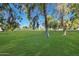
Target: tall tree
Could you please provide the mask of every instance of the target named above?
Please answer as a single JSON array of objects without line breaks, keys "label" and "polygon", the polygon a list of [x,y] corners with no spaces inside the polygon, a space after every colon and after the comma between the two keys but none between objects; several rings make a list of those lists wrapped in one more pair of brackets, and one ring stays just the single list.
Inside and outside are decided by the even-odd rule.
[{"label": "tall tree", "polygon": [[33,31],[37,26],[38,29],[39,26],[38,21],[38,17],[39,19],[38,15],[37,15],[33,17],[32,22],[33,26],[32,24],[33,27]]},{"label": "tall tree", "polygon": [[40,2],[39,7],[42,15],[43,13],[45,20],[45,32],[47,37],[49,37],[48,29],[48,25],[47,16],[47,4],[45,3],[41,3]]},{"label": "tall tree", "polygon": [[70,11],[70,9],[68,5],[69,4],[61,3],[59,4],[57,4],[57,10],[59,11],[61,22],[61,29],[62,27],[66,36],[67,25],[65,19],[64,21],[64,17],[68,15]]},{"label": "tall tree", "polygon": [[[11,29],[12,28],[12,30],[11,31],[13,31],[16,27],[19,26],[18,22],[16,21],[16,18],[17,16],[16,16],[15,12],[12,9],[9,3],[2,3],[2,5],[1,5],[1,9],[0,9],[1,12],[5,12],[0,15],[3,15],[2,18],[5,19],[5,27],[3,27],[6,31],[7,29]],[[4,17],[7,16],[7,18]],[[5,13],[6,12],[6,13]],[[3,25],[4,25],[4,24]],[[7,27],[7,28],[6,28]]]},{"label": "tall tree", "polygon": [[73,3],[75,4],[70,4],[70,8],[71,12],[74,16],[70,18],[71,24],[71,28],[73,25],[73,23],[75,19],[79,19],[79,4]]},{"label": "tall tree", "polygon": [[36,4],[34,3],[28,3],[30,4],[26,4],[26,11],[27,17],[30,22],[30,26],[31,24],[34,30],[35,24],[36,19],[35,21],[36,17],[37,16],[33,17],[32,18],[32,14],[36,6]]}]

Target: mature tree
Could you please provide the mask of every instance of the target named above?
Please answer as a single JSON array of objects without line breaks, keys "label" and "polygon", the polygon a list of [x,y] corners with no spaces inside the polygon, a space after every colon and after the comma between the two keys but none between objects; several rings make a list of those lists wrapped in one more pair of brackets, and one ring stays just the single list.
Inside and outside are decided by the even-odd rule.
[{"label": "mature tree", "polygon": [[59,3],[57,4],[57,8],[59,15],[59,19],[61,19],[61,27],[63,27],[64,23],[63,25],[64,17],[65,16],[67,16],[70,11],[68,4],[63,3]]},{"label": "mature tree", "polygon": [[[3,19],[5,20],[3,25],[4,25],[6,26],[2,26],[3,31],[4,30],[8,30],[9,28],[12,32],[17,26],[18,28],[19,24],[16,20],[16,16],[17,18],[18,16],[17,17],[14,11],[13,11],[9,3],[5,3],[1,4],[0,8],[0,12],[3,14],[1,14]],[[7,18],[4,17],[7,16]]]},{"label": "mature tree", "polygon": [[71,12],[74,16],[70,18],[71,24],[71,28],[75,25],[72,25],[76,23],[74,23],[78,18],[79,20],[79,4],[73,3],[75,4],[70,4],[70,8]]},{"label": "mature tree", "polygon": [[45,32],[47,37],[49,37],[48,29],[48,25],[47,16],[47,4],[45,3],[40,3],[39,6],[39,8],[41,12],[41,15],[42,13],[45,19]]},{"label": "mature tree", "polygon": [[[16,8],[18,9],[20,9],[20,11],[23,10],[21,11],[26,13],[26,16],[29,21],[30,22],[29,27],[34,29],[35,24],[34,26],[36,16],[34,17],[32,16],[32,12],[33,13],[36,6],[36,4],[32,3],[23,4],[21,3],[17,5],[20,5]],[[16,7],[16,4],[15,5]],[[19,7],[20,8],[18,8],[18,7]]]},{"label": "mature tree", "polygon": [[27,17],[30,22],[30,25],[32,25],[34,31],[35,27],[35,23],[36,23],[38,19],[38,15],[37,15],[33,17],[32,14],[34,10],[37,5],[38,4],[32,3],[28,4],[26,4],[26,11]]},{"label": "mature tree", "polygon": [[61,28],[63,28],[64,32],[65,33],[66,33],[67,27],[66,21],[64,21],[64,16],[67,16],[69,14],[70,10],[69,6],[67,5],[69,4],[61,3],[59,4],[57,4],[57,10],[59,11],[61,22]]},{"label": "mature tree", "polygon": [[34,16],[34,17],[32,21],[33,26],[33,30],[37,27],[38,29],[39,25],[38,20],[38,15]]}]

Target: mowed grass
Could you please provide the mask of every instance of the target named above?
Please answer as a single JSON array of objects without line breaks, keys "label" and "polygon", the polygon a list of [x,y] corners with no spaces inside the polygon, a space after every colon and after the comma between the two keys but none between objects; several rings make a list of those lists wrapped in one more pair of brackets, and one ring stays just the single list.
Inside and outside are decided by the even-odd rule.
[{"label": "mowed grass", "polygon": [[72,55],[76,56],[78,55],[79,57],[79,32],[69,32],[68,31],[67,36],[63,36],[63,32],[54,32],[50,31],[49,34],[50,32],[50,37],[48,38],[46,37],[44,32],[42,31],[25,31],[23,32],[0,32],[0,55],[4,55],[17,56],[74,56]]}]

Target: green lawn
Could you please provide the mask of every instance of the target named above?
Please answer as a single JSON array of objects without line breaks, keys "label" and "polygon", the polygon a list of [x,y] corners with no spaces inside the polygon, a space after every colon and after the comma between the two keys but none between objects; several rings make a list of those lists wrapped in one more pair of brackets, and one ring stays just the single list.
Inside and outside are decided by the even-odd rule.
[{"label": "green lawn", "polygon": [[10,55],[15,56],[13,55],[18,56],[29,56],[27,55],[31,56],[31,55],[35,56],[40,55],[47,56],[51,55],[49,56],[64,56],[62,55],[66,56],[69,55],[67,56],[74,55],[79,55],[79,32],[68,32],[68,34],[65,38],[63,35],[63,32],[50,32],[50,36],[47,40],[47,37],[45,37],[45,33],[42,31],[28,31],[24,32],[0,32],[0,55]]}]

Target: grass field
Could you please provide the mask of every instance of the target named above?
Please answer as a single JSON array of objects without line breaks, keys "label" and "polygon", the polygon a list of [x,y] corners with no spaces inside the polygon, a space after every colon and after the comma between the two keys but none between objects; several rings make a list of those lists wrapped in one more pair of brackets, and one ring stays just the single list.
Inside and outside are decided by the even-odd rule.
[{"label": "grass field", "polygon": [[44,56],[69,56],[76,55],[74,56],[79,55],[79,32],[69,32],[68,31],[67,36],[63,36],[63,32],[50,32],[50,36],[47,40],[47,37],[45,37],[45,33],[42,31],[28,31],[24,32],[0,32],[0,55],[8,55],[12,56],[10,55],[15,56],[39,56],[37,55]]}]

